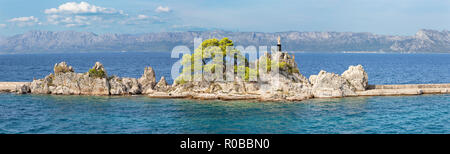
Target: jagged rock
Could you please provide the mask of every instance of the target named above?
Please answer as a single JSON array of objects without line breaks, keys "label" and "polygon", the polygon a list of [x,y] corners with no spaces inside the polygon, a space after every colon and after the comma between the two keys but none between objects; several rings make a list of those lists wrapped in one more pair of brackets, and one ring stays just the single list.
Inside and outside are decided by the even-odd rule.
[{"label": "jagged rock", "polygon": [[[151,97],[178,98],[217,99],[233,100],[236,99],[257,99],[267,101],[281,101],[285,100],[294,101],[299,101],[315,97],[333,97],[356,96],[356,90],[364,90],[367,86],[367,74],[364,70],[361,65],[356,66],[352,66],[340,76],[337,74],[322,71],[317,75],[310,75],[309,80],[300,73],[296,63],[294,57],[285,52],[276,52],[272,54],[265,54],[255,62],[262,62],[270,60],[273,65],[271,71],[260,70],[258,81],[245,81],[243,76],[236,74],[233,81],[190,81],[169,86],[164,77],[161,77],[160,81],[156,83],[155,72],[151,67],[146,67],[143,74],[139,79],[131,78],[122,78],[114,76],[107,77],[105,67],[98,61],[88,73],[74,73],[72,68],[63,62],[54,66],[69,71],[54,71],[59,73],[49,75],[42,79],[34,80],[29,86],[29,90],[25,87],[17,87],[21,93],[25,93],[30,90],[33,93],[75,95],[124,95],[145,94]],[[103,76],[98,76],[101,71],[105,72]]]},{"label": "jagged rock", "polygon": [[138,82],[137,79],[133,78],[122,78],[114,76],[109,80],[110,88],[110,94],[113,95],[131,95],[140,94],[141,92],[141,90]]},{"label": "jagged rock", "polygon": [[154,92],[154,89],[153,89],[156,84],[156,79],[154,70],[153,70],[150,66],[145,68],[144,73],[141,77],[141,78],[138,79],[138,83],[140,84],[141,90],[143,94],[149,94]]},{"label": "jagged rock", "polygon": [[154,88],[154,89],[158,91],[162,91],[164,92],[168,91],[169,87],[163,75],[160,80],[156,85]]},{"label": "jagged rock", "polygon": [[79,83],[81,94],[84,95],[109,95],[109,91],[110,87],[107,79],[106,78],[102,78],[90,77],[87,75],[83,75],[83,78],[80,79],[78,85]]},{"label": "jagged rock", "polygon": [[363,69],[362,65],[358,65],[356,66],[349,66],[348,70],[342,73],[342,77],[348,80],[352,86],[353,86],[359,91],[365,91],[368,86],[368,76],[364,69]]},{"label": "jagged rock", "polygon": [[121,78],[114,76],[112,78],[111,77],[109,81],[110,89],[110,94],[113,95],[120,95],[127,94],[128,92],[128,88],[127,90],[126,84],[125,86],[122,82],[122,78]]},{"label": "jagged rock", "polygon": [[102,63],[98,62],[97,61],[93,67],[93,69],[100,70],[104,71],[106,74],[106,71]]},{"label": "jagged rock", "polygon": [[48,85],[52,94],[75,95],[77,95],[81,94],[81,88],[79,82],[83,77],[83,75],[78,73],[68,72],[64,73],[62,73],[54,74],[48,76],[50,83]]},{"label": "jagged rock", "polygon": [[99,63],[101,62],[96,62],[94,66],[92,68],[88,73],[90,77],[105,78],[107,78],[108,77],[107,72],[103,65],[104,64]]},{"label": "jagged rock", "polygon": [[245,89],[247,93],[256,94],[258,93],[260,87],[259,86],[257,82],[248,82],[246,83],[245,84],[245,88],[247,89]]},{"label": "jagged rock", "polygon": [[30,85],[30,89],[31,93],[38,94],[49,94],[51,93],[49,85],[50,86],[55,86],[52,83],[52,78],[53,74],[51,74],[42,79],[34,80],[33,80]]},{"label": "jagged rock", "polygon": [[211,93],[218,93],[222,92],[222,86],[220,84],[216,83],[212,83],[210,86],[208,91],[206,92]]},{"label": "jagged rock", "polygon": [[232,88],[233,87],[231,92],[234,93],[245,93],[246,89],[245,90],[245,85],[240,82],[235,82],[232,84]]},{"label": "jagged rock", "polygon": [[30,83],[25,84],[16,86],[16,93],[21,94],[25,94],[31,92],[30,85]]},{"label": "jagged rock", "polygon": [[355,90],[355,88],[344,78],[338,75],[333,73],[329,73],[325,71],[321,70],[315,79],[313,79],[312,94],[316,97],[337,97],[352,96],[356,95]]},{"label": "jagged rock", "polygon": [[245,94],[246,92],[246,87],[245,82],[242,78],[236,77],[234,81],[234,82],[229,83],[232,84],[232,89],[231,93],[240,94]]},{"label": "jagged rock", "polygon": [[62,73],[70,72],[74,72],[73,68],[71,67],[73,66],[68,66],[66,62],[60,62],[62,63],[58,63],[54,65],[54,72],[55,74]]},{"label": "jagged rock", "polygon": [[309,82],[312,84],[314,84],[316,82],[317,76],[318,75],[311,75],[309,78]]},{"label": "jagged rock", "polygon": [[141,89],[140,89],[138,80],[134,78],[123,78],[122,81],[123,81],[122,83],[126,86],[128,93],[128,94],[132,94],[132,95],[136,94],[140,94],[141,93]]},{"label": "jagged rock", "polygon": [[[291,98],[297,97],[301,93],[305,93],[305,92],[309,94],[308,90],[309,91],[311,86],[307,79],[302,75],[299,73],[283,73],[269,72],[271,73],[266,73],[265,77],[268,82],[266,83],[268,84],[259,84],[259,93],[263,98],[263,100],[284,100],[288,98],[289,97],[293,97]],[[285,72],[283,71],[279,70],[281,71],[279,72]],[[297,75],[294,74],[299,74]]]},{"label": "jagged rock", "polygon": [[186,90],[191,91],[197,93],[203,93],[207,92],[209,88],[211,83],[209,82],[203,81],[199,81],[201,82],[192,82],[192,85],[188,87],[185,88],[190,88]]},{"label": "jagged rock", "polygon": [[[42,94],[51,94],[74,95],[109,95],[109,91],[110,87],[107,79],[105,78],[92,77],[87,73],[84,74],[80,73],[76,73],[69,71],[55,71],[58,73],[48,75],[43,79],[35,80],[31,83],[30,88],[31,93]],[[97,63],[93,68],[107,72],[106,71],[101,63]],[[64,68],[71,68],[64,63],[60,63],[60,65],[55,66],[60,66]]]}]

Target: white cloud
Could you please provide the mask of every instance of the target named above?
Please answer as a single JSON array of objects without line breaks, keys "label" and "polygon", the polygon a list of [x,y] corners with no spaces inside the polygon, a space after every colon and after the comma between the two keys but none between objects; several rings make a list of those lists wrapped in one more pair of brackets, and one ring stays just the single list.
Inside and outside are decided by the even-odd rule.
[{"label": "white cloud", "polygon": [[112,14],[116,13],[123,14],[123,11],[121,10],[117,11],[116,9],[110,8],[106,8],[93,5],[90,4],[86,2],[82,2],[78,3],[74,2],[68,2],[61,5],[57,8],[53,8],[47,9],[44,11],[46,14],[55,14],[59,13],[74,14],[87,14]]},{"label": "white cloud", "polygon": [[158,6],[155,10],[155,12],[160,13],[165,12],[169,12],[172,10],[168,7]]},{"label": "white cloud", "polygon": [[[168,7],[160,6],[156,8],[155,13],[143,14],[138,14],[130,16],[123,11],[112,8],[107,8],[98,6],[84,2],[76,3],[78,2],[69,2],[61,5],[56,8],[51,8],[44,11],[46,15],[47,21],[45,24],[50,24],[63,26],[68,27],[96,26],[113,26],[114,24],[129,25],[137,25],[160,24],[166,22],[157,15],[154,14],[166,12],[170,12],[172,10]],[[159,14],[162,15],[168,15],[166,14]]]},{"label": "white cloud", "polygon": [[67,27],[86,26],[95,23],[103,22],[104,20],[104,19],[98,16],[82,16],[78,15],[72,16],[51,15],[50,14],[47,18],[48,23],[58,25],[62,25],[66,27]]},{"label": "white cloud", "polygon": [[28,16],[30,17],[21,17],[13,18],[7,21],[14,24],[15,24],[20,27],[28,26],[32,26],[36,24],[42,25],[41,24],[43,23],[39,22],[39,19],[33,16]]},{"label": "white cloud", "polygon": [[58,15],[50,15],[46,17],[48,18],[47,19],[48,23],[52,24],[56,24],[55,25],[60,23],[59,19],[62,17]]},{"label": "white cloud", "polygon": [[121,10],[117,10],[113,8],[107,8],[94,5],[84,2],[76,3],[78,2],[68,2],[61,5],[56,8],[51,8],[44,11],[47,15],[47,22],[51,24],[64,26],[69,27],[84,26],[96,24],[96,23],[101,24],[108,24],[120,21],[129,16]]},{"label": "white cloud", "polygon": [[0,28],[2,28],[6,27],[6,24],[0,24]]},{"label": "white cloud", "polygon": [[12,22],[38,22],[38,18],[34,17],[35,16],[32,16],[28,17],[21,17],[13,18],[7,21]]},{"label": "white cloud", "polygon": [[149,17],[150,16],[140,14],[140,15],[137,16],[137,19],[148,19]]}]

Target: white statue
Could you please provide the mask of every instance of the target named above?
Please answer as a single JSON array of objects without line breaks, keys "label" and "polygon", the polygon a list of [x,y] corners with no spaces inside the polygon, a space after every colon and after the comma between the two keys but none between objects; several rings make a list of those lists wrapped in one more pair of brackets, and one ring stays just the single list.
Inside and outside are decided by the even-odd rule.
[{"label": "white statue", "polygon": [[279,35],[278,37],[277,41],[278,39],[278,44],[281,44],[280,37]]}]

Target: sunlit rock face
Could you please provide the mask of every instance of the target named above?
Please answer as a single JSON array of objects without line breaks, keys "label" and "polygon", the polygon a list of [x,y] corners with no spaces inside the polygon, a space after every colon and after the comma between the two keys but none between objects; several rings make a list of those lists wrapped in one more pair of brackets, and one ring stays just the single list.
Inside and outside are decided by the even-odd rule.
[{"label": "sunlit rock face", "polygon": [[60,62],[62,63],[58,63],[54,65],[54,69],[53,69],[55,74],[60,73],[70,72],[74,72],[73,68],[71,67],[73,66],[68,66],[66,62]]},{"label": "sunlit rock face", "polygon": [[142,93],[145,94],[149,94],[154,92],[154,89],[153,89],[156,84],[156,79],[154,69],[150,67],[146,67],[144,71],[144,74],[138,80],[138,82],[141,88]]},{"label": "sunlit rock face", "polygon": [[16,88],[15,92],[18,94],[25,94],[31,92],[30,85],[30,83],[26,83],[22,85],[17,85]]},{"label": "sunlit rock face", "polygon": [[368,86],[368,76],[364,69],[362,65],[358,65],[356,66],[349,66],[348,70],[342,73],[342,77],[348,80],[352,86],[356,88],[356,90],[361,91],[365,91]]},{"label": "sunlit rock face", "polygon": [[166,81],[164,76],[162,76],[159,82],[155,85],[154,89],[157,91],[167,92],[169,89],[170,88]]},{"label": "sunlit rock face", "polygon": [[[86,73],[75,73],[72,67],[63,62],[54,65],[54,73],[50,74],[44,78],[32,81],[27,87],[21,87],[21,93],[25,93],[29,92],[37,94],[46,94],[69,95],[133,95],[153,92],[156,84],[155,73],[151,67],[145,68],[144,73],[140,79],[132,78],[123,78],[115,76],[108,76],[105,68],[102,63],[98,62]],[[162,79],[161,85],[165,83],[165,79]],[[168,86],[163,88],[168,89]]]},{"label": "sunlit rock face", "polygon": [[313,84],[312,89],[311,89],[314,96],[315,97],[340,97],[356,95],[354,91],[355,91],[355,89],[346,79],[342,77],[337,74],[327,72],[322,70],[317,76],[313,77],[313,81],[315,81],[311,83]]},{"label": "sunlit rock face", "polygon": [[99,71],[103,71],[105,75],[106,76],[107,76],[107,72],[102,63],[98,62],[96,62],[94,66],[91,68],[96,70]]},{"label": "sunlit rock face", "polygon": [[[64,62],[59,63],[54,65],[54,73],[47,76],[43,79],[35,80],[31,83],[30,88],[30,93],[45,94],[50,94],[73,95],[109,95],[110,86],[108,81],[106,77],[94,77],[87,73],[77,73],[73,72],[73,67],[69,66]],[[106,71],[101,63],[97,62],[92,69],[100,70],[104,71],[106,75]]]},{"label": "sunlit rock face", "polygon": [[125,78],[115,77],[115,76],[109,79],[110,89],[110,94],[113,95],[128,95],[126,94],[132,95],[141,94],[141,89],[138,80],[134,78]]},{"label": "sunlit rock face", "polygon": [[310,75],[309,80],[312,85],[311,91],[315,97],[319,98],[324,97],[339,97],[352,96],[356,96],[355,91],[363,91],[367,89],[368,85],[368,75],[360,64],[356,66],[349,66],[348,70],[345,71],[340,75],[333,73],[331,73],[321,70],[318,75]]}]

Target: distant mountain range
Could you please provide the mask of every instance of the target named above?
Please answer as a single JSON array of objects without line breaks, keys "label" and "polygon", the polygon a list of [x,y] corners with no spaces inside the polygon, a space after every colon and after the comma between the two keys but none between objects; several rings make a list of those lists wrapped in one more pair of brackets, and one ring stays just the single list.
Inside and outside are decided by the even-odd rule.
[{"label": "distant mountain range", "polygon": [[204,39],[228,37],[234,41],[236,45],[240,45],[247,46],[252,45],[256,46],[265,45],[269,46],[276,45],[277,36],[281,36],[284,51],[332,52],[419,52],[450,53],[450,34],[448,30],[441,31],[421,29],[413,36],[403,36],[379,35],[370,33],[352,32],[299,32],[295,31],[271,33],[257,32],[237,32],[219,31],[185,32],[168,32],[137,34],[104,34],[100,35],[90,32],[60,31],[61,32],[43,31],[31,31],[21,34],[9,37],[0,37],[0,53],[50,53],[73,52],[101,52],[124,51],[171,51],[176,45],[185,45],[192,49],[193,47],[193,41],[195,37],[200,37]]}]

